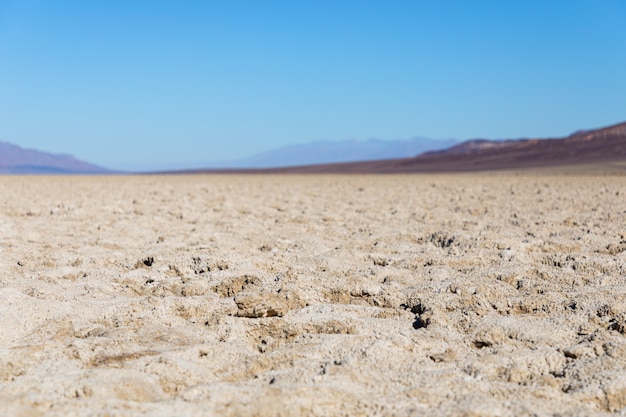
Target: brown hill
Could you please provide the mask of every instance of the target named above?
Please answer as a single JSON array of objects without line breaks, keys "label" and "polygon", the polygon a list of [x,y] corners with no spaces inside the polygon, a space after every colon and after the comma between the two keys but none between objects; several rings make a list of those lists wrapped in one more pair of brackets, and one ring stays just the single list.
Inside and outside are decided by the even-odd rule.
[{"label": "brown hill", "polygon": [[531,170],[565,172],[589,172],[626,173],[626,122],[599,129],[576,132],[566,138],[526,139],[495,141],[482,139],[463,142],[444,150],[429,152],[410,158],[313,165],[257,169],[216,169],[179,171],[166,173],[240,173],[244,174],[259,173],[350,173],[358,174],[399,173],[432,173]]},{"label": "brown hill", "polygon": [[478,140],[467,141],[442,151],[430,152],[412,158],[351,163],[294,167],[268,170],[263,172],[318,173],[395,173],[428,172],[461,172],[528,169],[532,168],[577,167],[593,165],[597,166],[610,165],[626,171],[626,122],[609,127],[587,131],[579,131],[565,138],[549,139],[527,139],[500,141]]}]

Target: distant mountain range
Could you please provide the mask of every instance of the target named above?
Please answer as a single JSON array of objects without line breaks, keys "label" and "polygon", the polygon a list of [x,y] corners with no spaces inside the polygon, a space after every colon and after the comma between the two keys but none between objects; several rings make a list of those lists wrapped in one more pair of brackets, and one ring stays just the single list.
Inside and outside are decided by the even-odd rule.
[{"label": "distant mountain range", "polygon": [[108,173],[109,171],[101,167],[76,159],[70,155],[58,154],[53,154],[31,149],[25,149],[15,145],[5,142],[0,142],[0,173],[5,174],[99,174]]},{"label": "distant mountain range", "polygon": [[[481,139],[465,141],[419,139],[388,141],[381,140],[324,142],[288,146],[234,162],[220,168],[172,171],[172,173],[398,173],[461,172],[528,169],[558,167],[571,167],[596,164],[626,173],[626,122],[603,128],[576,132],[564,138],[524,139],[497,141]],[[69,155],[58,155],[24,148],[5,142],[0,142],[0,173],[19,174],[103,174],[112,172],[106,169],[77,159]]]},{"label": "distant mountain range", "polygon": [[427,151],[413,157],[364,161],[305,165],[256,169],[215,169],[180,171],[190,173],[214,172],[231,173],[426,173],[465,172],[553,168],[575,170],[593,165],[597,167],[626,173],[626,122],[612,126],[591,130],[579,131],[562,138],[501,140],[497,141],[482,139],[465,141],[444,149]]},{"label": "distant mountain range", "polygon": [[306,173],[409,173],[462,172],[529,169],[563,167],[581,167],[593,164],[626,172],[626,122],[612,126],[588,131],[579,131],[565,138],[531,139],[508,140],[504,141],[474,140],[466,141],[443,150],[427,152],[412,158],[307,166],[267,170],[263,172]]},{"label": "distant mountain range", "polygon": [[291,145],[263,152],[247,158],[229,162],[210,164],[214,167],[223,168],[266,168],[322,164],[402,158],[412,157],[427,151],[446,149],[459,142],[453,139],[439,140],[424,138],[414,138],[406,140],[381,140],[377,139],[363,140],[320,141],[304,144]]}]

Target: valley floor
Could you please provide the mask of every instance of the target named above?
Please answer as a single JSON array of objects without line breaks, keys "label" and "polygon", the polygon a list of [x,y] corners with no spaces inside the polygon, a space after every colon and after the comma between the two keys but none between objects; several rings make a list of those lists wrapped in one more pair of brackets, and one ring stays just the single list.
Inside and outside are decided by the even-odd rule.
[{"label": "valley floor", "polygon": [[619,176],[503,175],[305,176],[242,176],[0,177],[0,414],[29,416],[240,415],[450,416],[600,415],[626,411],[626,182]]}]

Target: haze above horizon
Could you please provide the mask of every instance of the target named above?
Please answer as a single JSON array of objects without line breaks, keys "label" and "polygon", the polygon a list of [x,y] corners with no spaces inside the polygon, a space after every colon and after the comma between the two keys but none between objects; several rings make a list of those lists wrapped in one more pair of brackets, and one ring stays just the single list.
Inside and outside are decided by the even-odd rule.
[{"label": "haze above horizon", "polygon": [[490,1],[323,1],[310,2],[124,1],[86,1],[0,1],[0,140],[54,153],[69,153],[78,158],[113,169],[139,170],[199,167],[211,161],[237,159],[280,146],[326,140],[365,139],[407,139],[415,136],[447,139],[543,137],[568,135],[572,130],[600,127],[626,120],[626,100],[626,2],[618,0],[494,2]]}]

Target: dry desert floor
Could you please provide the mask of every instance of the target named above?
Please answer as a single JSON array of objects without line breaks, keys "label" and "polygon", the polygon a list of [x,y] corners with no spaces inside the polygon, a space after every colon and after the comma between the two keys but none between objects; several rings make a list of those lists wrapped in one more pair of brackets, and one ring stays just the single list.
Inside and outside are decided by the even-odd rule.
[{"label": "dry desert floor", "polygon": [[240,176],[0,177],[0,416],[313,416],[532,416],[573,416],[626,414],[626,176],[527,175],[309,176]]}]

